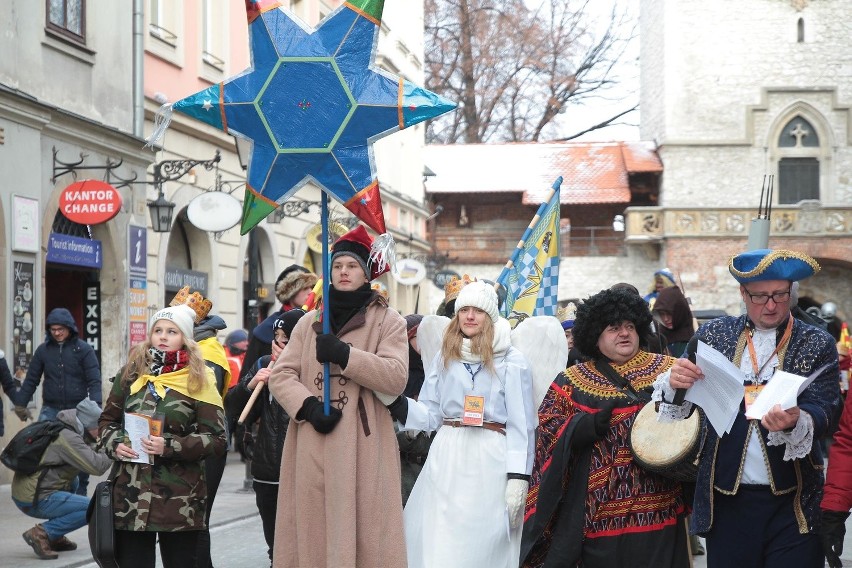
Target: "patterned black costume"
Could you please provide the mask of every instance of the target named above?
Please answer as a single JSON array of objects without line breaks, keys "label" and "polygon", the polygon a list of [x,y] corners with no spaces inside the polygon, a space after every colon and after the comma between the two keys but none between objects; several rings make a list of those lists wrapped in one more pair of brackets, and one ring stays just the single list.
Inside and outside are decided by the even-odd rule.
[{"label": "patterned black costume", "polygon": [[[682,519],[686,511],[681,484],[646,470],[636,464],[628,445],[629,430],[645,402],[617,387],[597,369],[593,361],[570,367],[554,380],[539,409],[539,423],[535,462],[527,501],[521,557],[525,567],[556,566],[647,566],[670,567],[690,565]],[[637,393],[647,393],[657,376],[670,368],[676,360],[666,356],[640,351],[623,365],[612,365],[613,369],[626,379]],[[615,403],[608,433],[587,448],[574,447],[572,443],[579,421],[591,419],[602,406]]]}]

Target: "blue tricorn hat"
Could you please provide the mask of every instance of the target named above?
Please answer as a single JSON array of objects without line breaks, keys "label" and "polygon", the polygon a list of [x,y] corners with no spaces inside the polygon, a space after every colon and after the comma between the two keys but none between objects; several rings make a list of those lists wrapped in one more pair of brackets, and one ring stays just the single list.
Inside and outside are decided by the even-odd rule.
[{"label": "blue tricorn hat", "polygon": [[816,260],[806,254],[794,251],[784,250],[757,249],[745,252],[732,257],[729,264],[729,271],[739,283],[743,284],[760,281],[777,280],[798,281],[810,277],[819,271],[820,267]]}]

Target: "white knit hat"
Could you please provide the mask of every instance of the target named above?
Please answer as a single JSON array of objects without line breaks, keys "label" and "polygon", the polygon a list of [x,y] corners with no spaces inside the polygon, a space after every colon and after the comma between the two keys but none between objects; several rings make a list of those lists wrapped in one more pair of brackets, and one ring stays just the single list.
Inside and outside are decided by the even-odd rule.
[{"label": "white knit hat", "polygon": [[151,330],[157,321],[162,319],[172,321],[180,330],[185,338],[192,339],[194,326],[195,314],[194,310],[185,304],[181,304],[176,306],[164,308],[155,313],[150,322]]},{"label": "white knit hat", "polygon": [[480,281],[476,281],[468,284],[461,289],[456,300],[455,308],[456,314],[464,307],[470,306],[481,309],[489,315],[493,322],[497,322],[499,317],[498,306],[498,297],[493,285]]}]

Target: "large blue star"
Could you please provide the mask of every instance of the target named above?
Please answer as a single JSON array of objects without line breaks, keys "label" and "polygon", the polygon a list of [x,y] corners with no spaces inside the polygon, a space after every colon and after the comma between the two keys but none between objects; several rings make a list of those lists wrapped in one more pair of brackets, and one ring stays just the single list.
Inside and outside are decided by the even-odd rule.
[{"label": "large blue star", "polygon": [[253,66],[238,75],[175,103],[174,108],[229,133],[252,140],[253,146],[248,173],[241,231],[243,235],[302,186],[311,180],[337,199],[374,230],[385,233],[384,223],[371,143],[381,137],[456,108],[453,103],[373,66],[384,0],[352,0],[339,7],[314,30],[298,22],[276,1],[247,2]]}]

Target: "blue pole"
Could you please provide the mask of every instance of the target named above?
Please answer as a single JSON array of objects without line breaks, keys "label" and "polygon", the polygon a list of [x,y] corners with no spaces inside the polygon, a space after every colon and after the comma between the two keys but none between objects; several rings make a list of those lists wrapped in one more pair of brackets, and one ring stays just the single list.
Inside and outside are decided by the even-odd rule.
[{"label": "blue pole", "polygon": [[[323,304],[322,313],[322,330],[324,334],[330,333],[330,303],[329,292],[331,276],[329,257],[328,224],[328,195],[323,191],[321,191],[321,215],[322,237],[322,268],[323,266],[322,283],[323,291],[322,300]],[[323,406],[325,415],[330,415],[330,380],[329,382],[330,368],[329,363],[323,363]]]}]

